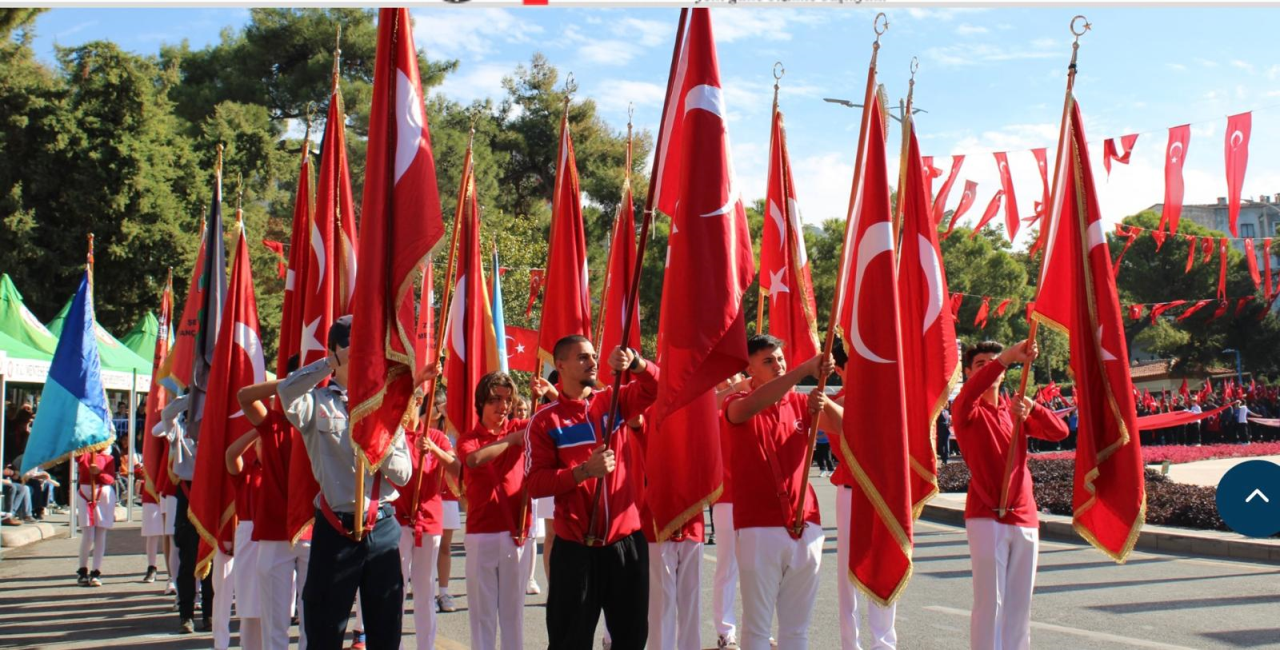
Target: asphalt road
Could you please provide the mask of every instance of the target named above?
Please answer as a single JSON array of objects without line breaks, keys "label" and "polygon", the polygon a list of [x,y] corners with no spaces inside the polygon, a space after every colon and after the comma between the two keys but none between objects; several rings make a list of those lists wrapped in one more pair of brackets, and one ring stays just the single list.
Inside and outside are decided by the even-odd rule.
[{"label": "asphalt road", "polygon": [[[1084,543],[1043,542],[1032,614],[1034,648],[1280,648],[1280,566],[1135,552],[1127,564],[1119,567]],[[0,648],[209,648],[209,635],[176,636],[177,615],[171,611],[172,598],[160,595],[161,583],[145,585],[138,582],[146,567],[137,527],[121,523],[110,535],[102,589],[79,588],[74,581],[78,540],[57,539],[6,552],[0,563]],[[968,613],[971,603],[969,560],[964,531],[959,527],[920,522],[916,530],[916,572],[899,605],[897,626],[901,648],[958,649],[968,646]],[[826,650],[840,648],[836,621],[835,488],[813,475],[827,529],[823,576],[812,623],[811,648]],[[454,545],[453,593],[459,597],[460,612],[440,616],[440,632],[436,647],[451,650],[469,647],[461,543]],[[545,596],[529,597],[525,611],[526,647],[545,648]],[[705,548],[703,570],[703,644],[714,648],[715,635],[708,616],[715,549]],[[412,618],[406,617],[406,635],[412,634]],[[407,648],[413,648],[413,636],[406,636]]]}]

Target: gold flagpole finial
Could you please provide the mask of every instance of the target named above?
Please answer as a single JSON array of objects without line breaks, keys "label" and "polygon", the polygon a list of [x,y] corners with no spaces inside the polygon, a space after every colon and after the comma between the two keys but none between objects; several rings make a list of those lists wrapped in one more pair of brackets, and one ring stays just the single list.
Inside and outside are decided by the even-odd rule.
[{"label": "gold flagpole finial", "polygon": [[578,91],[578,85],[575,79],[573,72],[569,72],[566,76],[564,89],[565,95],[565,105],[567,110],[573,95]]},{"label": "gold flagpole finial", "polygon": [[873,21],[873,29],[876,35],[874,46],[878,48],[881,36],[888,30],[890,23],[885,12],[878,13]]},{"label": "gold flagpole finial", "polygon": [[334,52],[334,59],[332,75],[332,83],[333,93],[337,91],[339,81],[340,71],[341,47],[340,48],[342,33],[342,24],[338,22],[336,31]]},{"label": "gold flagpole finial", "polygon": [[89,233],[87,236],[88,246],[86,259],[88,270],[92,272],[94,261],[94,243],[95,237],[93,233]]},{"label": "gold flagpole finial", "polygon": [[630,140],[630,134],[632,130],[633,124],[633,120],[635,109],[634,102],[628,102],[628,137]]},{"label": "gold flagpole finial", "polygon": [[222,172],[223,158],[224,147],[222,143],[218,143],[216,146],[216,151],[215,174],[220,177]]},{"label": "gold flagpole finial", "polygon": [[237,198],[235,219],[236,218],[237,224],[242,224],[242,209],[243,187],[243,182],[242,173],[237,172],[236,190]]}]

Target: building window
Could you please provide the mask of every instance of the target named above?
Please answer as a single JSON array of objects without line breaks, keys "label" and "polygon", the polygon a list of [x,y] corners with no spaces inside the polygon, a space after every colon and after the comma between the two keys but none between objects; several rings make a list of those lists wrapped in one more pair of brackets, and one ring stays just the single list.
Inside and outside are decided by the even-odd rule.
[{"label": "building window", "polygon": [[1240,235],[1242,238],[1251,239],[1256,237],[1256,232],[1255,225],[1251,223],[1244,223],[1240,224]]}]

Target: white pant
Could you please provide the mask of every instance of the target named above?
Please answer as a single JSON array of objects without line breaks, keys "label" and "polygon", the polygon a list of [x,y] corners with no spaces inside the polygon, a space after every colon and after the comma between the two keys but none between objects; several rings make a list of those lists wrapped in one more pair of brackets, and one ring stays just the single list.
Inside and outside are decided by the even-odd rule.
[{"label": "white pant", "polygon": [[83,528],[79,554],[79,566],[87,569],[90,550],[92,546],[93,565],[92,570],[100,571],[105,553],[107,528],[95,526]]},{"label": "white pant", "polygon": [[649,627],[648,646],[649,650],[700,650],[700,577],[703,543],[690,540],[648,543],[649,561],[649,598],[648,621]]},{"label": "white pant", "polygon": [[716,533],[716,567],[715,571],[712,604],[713,621],[718,635],[734,636],[736,632],[737,620],[734,604],[738,580],[738,567],[736,553],[737,536],[733,524],[733,505],[729,503],[717,503],[712,506],[712,519]]},{"label": "white pant", "polygon": [[260,615],[263,632],[263,650],[288,650],[290,638],[291,606],[294,595],[294,574],[296,559],[288,541],[265,541],[258,541],[257,588],[260,598]]},{"label": "white pant", "polygon": [[311,539],[297,541],[292,548],[296,562],[295,567],[296,573],[294,595],[291,609],[296,612],[299,622],[299,650],[307,650],[307,638],[305,628],[305,613],[301,601],[302,592],[307,580],[311,547]]},{"label": "white pant", "polygon": [[214,590],[214,597],[212,623],[213,643],[215,650],[227,650],[230,646],[230,615],[232,603],[235,597],[235,580],[233,574],[235,562],[235,558],[226,554],[219,550],[215,550],[212,566],[212,583]]},{"label": "white pant", "polygon": [[972,648],[1003,650],[1024,650],[1030,647],[1030,609],[1038,556],[1038,528],[1022,527],[999,523],[993,519],[967,519],[966,525],[973,575],[973,604],[971,616],[970,641]]},{"label": "white pant", "polygon": [[233,574],[236,596],[236,616],[241,619],[257,619],[261,616],[260,597],[258,586],[258,543],[252,540],[253,521],[240,521],[235,531],[234,544],[235,569]]},{"label": "white pant", "polygon": [[164,529],[164,516],[161,504],[144,502],[142,505],[142,513],[141,530],[142,536],[146,538],[157,537],[165,534]]},{"label": "white pant", "polygon": [[441,536],[423,534],[421,547],[415,545],[415,533],[411,526],[402,526],[399,546],[402,572],[405,585],[404,592],[407,605],[410,585],[413,586],[414,609],[413,616],[417,650],[430,650],[435,647],[436,629],[436,611],[434,599],[435,587],[435,572]]},{"label": "white pant", "polygon": [[897,639],[895,626],[896,602],[888,607],[882,607],[859,592],[849,576],[849,550],[851,535],[850,525],[852,488],[837,486],[837,569],[834,573],[838,583],[838,616],[840,627],[842,650],[860,650],[862,646],[859,640],[859,607],[865,607],[871,635],[870,648],[876,650],[897,648]]},{"label": "white pant", "polygon": [[168,536],[174,535],[175,524],[177,508],[177,500],[175,496],[164,496],[162,502],[162,509],[164,534]]},{"label": "white pant", "polygon": [[819,573],[824,535],[821,527],[807,522],[800,540],[793,539],[785,527],[752,527],[737,530],[737,555],[741,584],[743,607],[742,636],[739,643],[742,650],[770,650],[770,632],[775,612],[778,620],[777,650],[794,650],[807,648],[809,628],[819,583]]},{"label": "white pant", "polygon": [[526,546],[516,546],[509,533],[469,533],[465,536],[467,597],[472,647],[478,650],[492,650],[497,647],[498,628],[500,624],[503,650],[521,650],[523,646],[523,609],[529,572],[527,563],[532,561],[533,555]]}]

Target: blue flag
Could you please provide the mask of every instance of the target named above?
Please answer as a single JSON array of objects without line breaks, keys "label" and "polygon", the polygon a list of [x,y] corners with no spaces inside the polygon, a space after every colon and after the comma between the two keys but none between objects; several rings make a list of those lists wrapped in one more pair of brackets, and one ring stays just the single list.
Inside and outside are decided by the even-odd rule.
[{"label": "blue flag", "polygon": [[101,366],[95,333],[92,295],[88,272],[86,272],[72,301],[55,351],[32,430],[23,457],[22,474],[38,467],[49,467],[68,459],[71,454],[103,450],[113,444],[114,434],[101,377]]},{"label": "blue flag", "polygon": [[508,355],[506,341],[506,330],[503,303],[500,268],[498,252],[495,246],[492,258],[492,270],[491,274],[493,290],[491,300],[491,308],[497,351],[501,372],[509,373]]}]

